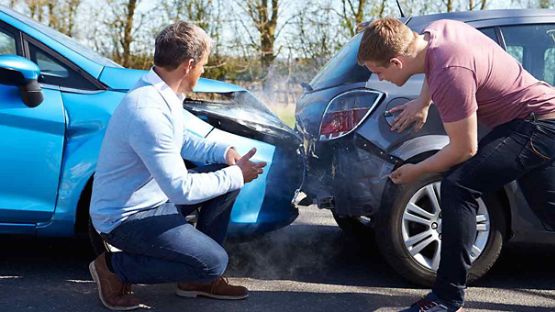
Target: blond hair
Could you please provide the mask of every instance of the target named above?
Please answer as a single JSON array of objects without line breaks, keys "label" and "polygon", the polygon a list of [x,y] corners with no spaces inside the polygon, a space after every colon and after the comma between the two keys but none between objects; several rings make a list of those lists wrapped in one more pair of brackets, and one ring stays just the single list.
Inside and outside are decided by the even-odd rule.
[{"label": "blond hair", "polygon": [[361,65],[368,61],[375,62],[379,65],[387,67],[391,58],[401,55],[406,55],[411,52],[411,47],[416,35],[410,28],[396,18],[385,17],[374,21],[367,27],[366,27],[362,36],[361,43],[358,51],[357,60],[358,64]]}]

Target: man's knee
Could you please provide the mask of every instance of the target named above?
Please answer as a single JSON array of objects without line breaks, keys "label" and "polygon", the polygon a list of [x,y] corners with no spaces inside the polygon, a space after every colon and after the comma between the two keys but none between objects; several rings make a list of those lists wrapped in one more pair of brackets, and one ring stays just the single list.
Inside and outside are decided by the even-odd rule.
[{"label": "man's knee", "polygon": [[227,199],[231,200],[235,201],[238,196],[240,192],[240,190],[233,190],[235,191],[231,191],[225,194],[226,198],[229,198]]},{"label": "man's knee", "polygon": [[228,254],[222,247],[218,246],[216,247],[207,249],[204,255],[202,260],[204,265],[203,274],[207,280],[212,280],[221,276],[222,276],[226,269],[228,264]]}]

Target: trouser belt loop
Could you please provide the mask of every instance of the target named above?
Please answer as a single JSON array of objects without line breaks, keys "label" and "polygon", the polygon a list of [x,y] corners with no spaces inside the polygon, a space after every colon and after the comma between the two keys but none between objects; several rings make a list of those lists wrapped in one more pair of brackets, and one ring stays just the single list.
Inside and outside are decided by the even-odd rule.
[{"label": "trouser belt loop", "polygon": [[534,112],[530,113],[530,114],[528,118],[529,121],[537,121],[537,120],[536,116]]}]

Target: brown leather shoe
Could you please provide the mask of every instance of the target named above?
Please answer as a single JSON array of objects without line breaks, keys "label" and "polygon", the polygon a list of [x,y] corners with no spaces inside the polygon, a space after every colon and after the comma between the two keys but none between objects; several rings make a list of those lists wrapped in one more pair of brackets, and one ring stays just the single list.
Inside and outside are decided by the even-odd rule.
[{"label": "brown leather shoe", "polygon": [[177,283],[176,295],[183,297],[191,297],[189,298],[200,296],[217,299],[232,300],[244,299],[248,297],[248,288],[241,286],[230,285],[226,278],[221,277],[209,284],[189,283]]},{"label": "brown leather shoe", "polygon": [[137,298],[129,294],[130,288],[130,284],[125,284],[121,282],[117,275],[109,271],[106,263],[105,254],[101,253],[94,261],[89,264],[89,268],[92,278],[97,284],[100,300],[106,307],[112,310],[132,310],[141,307],[140,302]]},{"label": "brown leather shoe", "polygon": [[124,283],[122,289],[122,295],[133,295],[134,293],[132,286],[132,284],[128,283]]}]

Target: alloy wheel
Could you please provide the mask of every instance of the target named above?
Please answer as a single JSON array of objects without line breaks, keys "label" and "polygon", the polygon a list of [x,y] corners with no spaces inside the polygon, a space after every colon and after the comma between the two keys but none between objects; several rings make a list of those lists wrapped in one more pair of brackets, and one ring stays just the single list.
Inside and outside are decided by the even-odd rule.
[{"label": "alloy wheel", "polygon": [[[434,271],[438,270],[440,258],[442,225],[440,201],[440,182],[436,182],[427,185],[419,189],[410,199],[403,213],[402,220],[402,234],[404,246],[412,258],[418,263],[428,269]],[[484,201],[481,198],[477,200],[479,206],[476,221],[477,234],[470,255],[471,261],[474,262],[482,253],[487,244],[490,230],[490,217]]]}]

